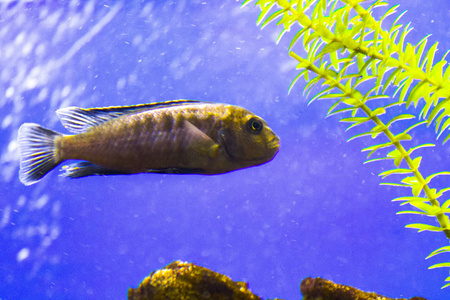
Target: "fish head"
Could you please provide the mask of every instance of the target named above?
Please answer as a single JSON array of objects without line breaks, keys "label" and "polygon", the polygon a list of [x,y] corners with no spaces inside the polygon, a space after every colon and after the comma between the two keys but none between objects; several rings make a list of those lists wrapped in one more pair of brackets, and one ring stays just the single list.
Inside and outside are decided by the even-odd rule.
[{"label": "fish head", "polygon": [[221,129],[220,134],[221,145],[230,159],[241,167],[253,166],[265,163],[273,159],[279,149],[279,138],[262,118],[244,109],[238,112],[233,112],[233,119],[229,122],[224,122],[224,128]]}]

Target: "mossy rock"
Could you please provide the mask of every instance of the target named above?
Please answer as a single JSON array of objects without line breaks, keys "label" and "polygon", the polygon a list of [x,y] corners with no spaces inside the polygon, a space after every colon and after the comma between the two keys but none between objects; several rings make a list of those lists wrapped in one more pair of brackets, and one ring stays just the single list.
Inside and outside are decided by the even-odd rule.
[{"label": "mossy rock", "polygon": [[195,264],[179,261],[174,261],[162,269],[153,272],[141,282],[137,289],[129,288],[128,293],[128,299],[139,300],[147,299],[160,300],[208,299],[227,300],[229,299],[242,300],[260,300],[262,299],[251,292],[245,282],[233,281],[227,276],[214,272],[206,268],[194,265]]}]

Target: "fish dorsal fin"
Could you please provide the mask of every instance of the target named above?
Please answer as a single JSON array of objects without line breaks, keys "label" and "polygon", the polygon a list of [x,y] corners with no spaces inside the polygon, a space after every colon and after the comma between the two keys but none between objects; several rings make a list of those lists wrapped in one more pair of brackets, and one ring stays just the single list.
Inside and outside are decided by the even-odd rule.
[{"label": "fish dorsal fin", "polygon": [[127,106],[118,106],[99,108],[86,108],[72,107],[62,108],[56,111],[57,114],[65,128],[74,133],[81,133],[92,127],[94,127],[113,119],[124,115],[138,113],[143,111],[190,104],[194,104],[205,103],[195,100],[170,100],[172,101],[159,102]]}]

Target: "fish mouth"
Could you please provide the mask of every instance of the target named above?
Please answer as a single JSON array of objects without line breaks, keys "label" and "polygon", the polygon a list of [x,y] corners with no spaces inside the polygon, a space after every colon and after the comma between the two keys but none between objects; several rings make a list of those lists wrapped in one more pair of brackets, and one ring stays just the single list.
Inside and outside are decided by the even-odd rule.
[{"label": "fish mouth", "polygon": [[278,136],[274,136],[273,138],[269,140],[267,144],[267,148],[271,150],[274,149],[278,150],[279,149],[280,139]]},{"label": "fish mouth", "polygon": [[280,138],[276,135],[266,142],[266,148],[267,150],[264,156],[252,159],[251,161],[255,162],[258,164],[257,165],[269,162],[270,161],[275,157],[278,152],[280,143]]}]

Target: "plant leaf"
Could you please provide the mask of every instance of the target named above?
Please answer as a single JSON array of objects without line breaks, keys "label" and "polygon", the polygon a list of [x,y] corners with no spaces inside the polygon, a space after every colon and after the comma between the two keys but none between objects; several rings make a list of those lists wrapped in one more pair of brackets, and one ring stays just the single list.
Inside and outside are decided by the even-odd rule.
[{"label": "plant leaf", "polygon": [[[443,228],[430,225],[426,224],[419,223],[415,223],[413,224],[409,224],[404,227],[407,228],[419,229],[419,232],[426,231],[430,231],[437,232],[445,230]],[[449,265],[450,267],[450,262]]]},{"label": "plant leaf", "polygon": [[439,248],[435,250],[426,257],[426,259],[428,259],[436,255],[443,253],[450,252],[450,246],[446,246]]}]

